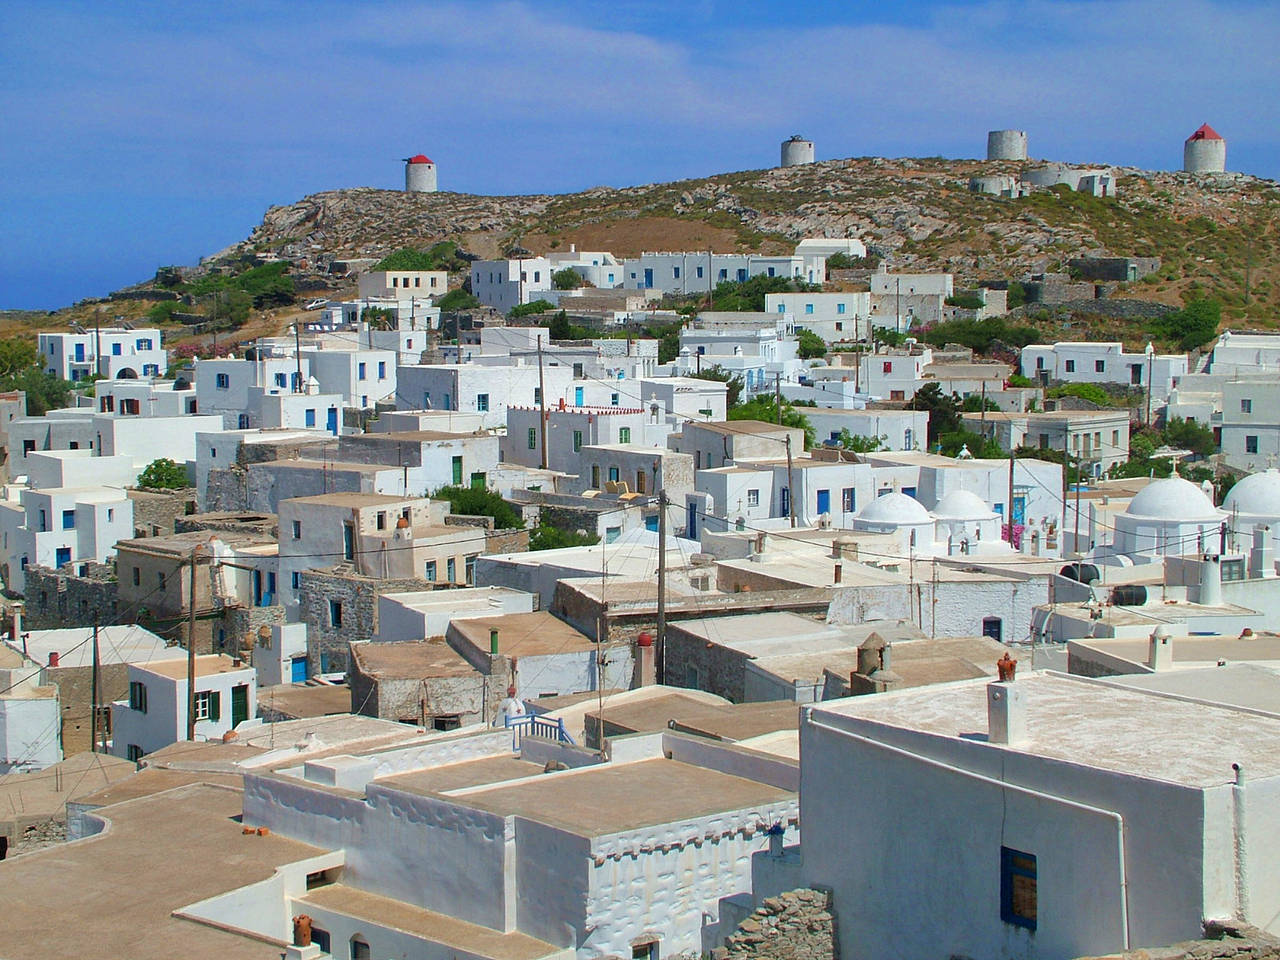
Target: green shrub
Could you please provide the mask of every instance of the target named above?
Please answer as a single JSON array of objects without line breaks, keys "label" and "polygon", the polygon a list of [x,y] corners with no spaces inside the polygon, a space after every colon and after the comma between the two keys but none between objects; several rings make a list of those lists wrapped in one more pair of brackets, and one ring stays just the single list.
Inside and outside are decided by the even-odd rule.
[{"label": "green shrub", "polygon": [[537,300],[523,304],[518,304],[509,311],[508,317],[514,319],[526,316],[543,313],[555,309],[555,305],[544,299]]},{"label": "green shrub", "polygon": [[599,535],[587,532],[569,531],[551,526],[540,525],[533,528],[530,533],[529,544],[529,551],[538,551],[580,546],[587,546],[599,543]]},{"label": "green shrub", "polygon": [[190,486],[185,468],[167,458],[160,458],[150,463],[137,477],[137,486],[141,488],[160,489],[179,489]]},{"label": "green shrub", "polygon": [[452,514],[493,517],[496,529],[523,528],[525,524],[520,516],[499,494],[486,488],[446,485],[429,494],[431,499],[449,501]]}]

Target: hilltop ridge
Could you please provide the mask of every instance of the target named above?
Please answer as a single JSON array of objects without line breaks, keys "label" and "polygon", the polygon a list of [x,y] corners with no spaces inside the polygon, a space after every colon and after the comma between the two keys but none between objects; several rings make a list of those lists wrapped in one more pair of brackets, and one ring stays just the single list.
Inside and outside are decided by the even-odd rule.
[{"label": "hilltop ridge", "polygon": [[1021,163],[970,160],[855,158],[619,188],[597,187],[573,194],[492,196],[353,188],[322,192],[270,209],[246,239],[209,258],[208,263],[253,252],[284,257],[310,270],[322,270],[334,259],[380,256],[399,248],[453,239],[474,255],[491,258],[516,241],[535,254],[567,249],[607,249],[622,257],[657,249],[784,252],[803,236],[858,236],[899,270],[950,270],[969,282],[1059,269],[1076,256],[1159,256],[1164,263],[1159,273],[1135,285],[1142,298],[1178,303],[1188,296],[1215,296],[1229,315],[1271,325],[1280,319],[1280,249],[1277,245],[1278,183],[1237,174],[1215,176],[1116,168],[1118,196],[1100,198],[1058,187],[1013,200],[969,192],[969,177],[1019,171]]}]

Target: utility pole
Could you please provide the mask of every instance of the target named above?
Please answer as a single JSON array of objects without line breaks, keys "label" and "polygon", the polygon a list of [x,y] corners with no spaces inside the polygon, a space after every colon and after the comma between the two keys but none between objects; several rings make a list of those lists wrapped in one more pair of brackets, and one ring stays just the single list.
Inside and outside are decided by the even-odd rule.
[{"label": "utility pole", "polygon": [[195,631],[197,572],[199,557],[203,545],[195,544],[190,559],[190,575],[189,586],[190,590],[187,643],[187,741],[195,741],[196,712],[195,708],[196,700],[195,682],[196,670]]},{"label": "utility pole", "polygon": [[546,403],[543,360],[542,338],[539,334],[536,339],[537,347],[539,386],[539,431],[541,458],[541,466],[543,470],[548,470],[548,459],[546,437]]},{"label": "utility pole", "polygon": [[1014,487],[1015,455],[1011,448],[1009,459],[1008,488],[1007,517],[1008,541],[1010,546],[1014,547],[1014,516],[1013,509]]},{"label": "utility pole", "polygon": [[776,421],[778,425],[782,425],[782,413],[780,387],[780,373],[775,375],[775,395],[776,417]]},{"label": "utility pole", "polygon": [[788,433],[785,439],[787,460],[788,494],[788,503],[790,522],[790,527],[795,528],[797,524],[796,518],[795,493],[793,479],[792,436]]},{"label": "utility pole", "polygon": [[102,369],[100,327],[101,314],[103,308],[99,307],[95,312],[95,372],[98,376],[102,376]]},{"label": "utility pole", "polygon": [[295,342],[296,380],[294,390],[295,393],[301,393],[305,392],[303,388],[302,369],[300,351],[300,323],[296,320],[294,324]]},{"label": "utility pole", "polygon": [[657,683],[665,684],[666,599],[666,537],[667,519],[666,510],[668,503],[665,487],[658,491],[659,516],[658,521],[658,568],[657,591],[655,668]]},{"label": "utility pole", "polygon": [[1075,488],[1075,509],[1074,540],[1073,544],[1074,550],[1078,557],[1082,555],[1079,546],[1080,508],[1080,501],[1082,477],[1082,458],[1077,454],[1076,461],[1077,474]]},{"label": "utility pole", "polygon": [[99,647],[99,626],[95,615],[92,638],[92,652],[91,695],[91,752],[98,753],[99,739],[99,672],[100,668]]}]

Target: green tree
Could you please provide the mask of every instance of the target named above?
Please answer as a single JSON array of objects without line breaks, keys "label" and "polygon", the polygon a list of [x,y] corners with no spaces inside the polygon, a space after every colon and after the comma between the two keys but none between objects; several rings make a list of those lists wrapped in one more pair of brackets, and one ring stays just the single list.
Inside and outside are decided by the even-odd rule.
[{"label": "green tree", "polygon": [[557,290],[571,290],[581,288],[585,282],[581,275],[570,267],[565,267],[553,273],[551,278],[553,288]]},{"label": "green tree", "polygon": [[160,489],[180,489],[190,486],[185,468],[167,458],[160,458],[153,461],[138,475],[137,486],[141,488]]},{"label": "green tree", "polygon": [[1171,312],[1153,321],[1152,328],[1157,334],[1177,343],[1179,349],[1190,350],[1216,338],[1221,319],[1221,304],[1216,301],[1199,299],[1191,301],[1182,310]]},{"label": "green tree", "polygon": [[526,316],[548,312],[555,309],[555,305],[544,299],[539,299],[526,303],[517,305],[510,310],[508,314],[508,318],[517,319]]},{"label": "green tree", "polygon": [[29,339],[17,337],[0,340],[0,380],[7,380],[37,365],[38,357],[35,344]]},{"label": "green tree", "polygon": [[969,309],[980,309],[984,306],[984,302],[981,296],[975,293],[959,293],[948,297],[944,300],[946,305]]},{"label": "green tree", "polygon": [[760,312],[765,309],[765,298],[768,293],[805,292],[821,289],[819,287],[786,277],[759,275],[742,281],[723,281],[716,285],[712,297],[712,309],[716,311],[749,311]]},{"label": "green tree", "polygon": [[1190,450],[1199,457],[1207,457],[1215,453],[1218,447],[1211,428],[1196,421],[1174,417],[1169,421],[1162,432],[1164,443],[1173,448]]},{"label": "green tree", "polygon": [[837,445],[856,453],[867,453],[887,449],[887,435],[875,436],[854,435],[846,428],[842,428],[836,439]]},{"label": "green tree", "polygon": [[552,526],[544,525],[538,525],[531,530],[529,541],[529,551],[538,551],[580,546],[587,546],[599,543],[599,535],[583,531],[569,531]]},{"label": "green tree", "polygon": [[960,408],[962,412],[982,412],[984,408],[988,411],[994,411],[998,412],[1000,408],[992,399],[982,397],[980,394],[968,394],[961,401]]},{"label": "green tree", "polygon": [[937,323],[924,332],[923,339],[932,345],[943,346],[949,343],[960,344],[980,353],[989,353],[996,343],[1019,348],[1035,342],[1040,339],[1038,331],[1031,327],[1011,325],[1001,318],[987,318],[980,320],[956,320]]},{"label": "green tree", "polygon": [[477,308],[483,305],[481,301],[463,288],[457,288],[443,295],[435,304],[444,312],[454,312]]},{"label": "green tree", "polygon": [[827,352],[826,342],[817,334],[805,329],[799,329],[796,334],[798,343],[798,356],[803,359],[810,359],[824,357]]},{"label": "green tree", "polygon": [[446,485],[429,494],[431,499],[447,500],[453,513],[463,515],[493,517],[496,529],[523,528],[525,524],[519,514],[497,493],[486,488]]},{"label": "green tree", "polygon": [[1007,288],[1007,308],[1012,309],[1024,305],[1027,301],[1027,296],[1025,288],[1019,281],[1009,281]]},{"label": "green tree", "polygon": [[1031,388],[1036,385],[1031,379],[1018,373],[1012,373],[1008,379],[1008,386],[1015,388]]},{"label": "green tree", "polygon": [[430,253],[412,248],[402,248],[385,257],[373,266],[373,271],[427,271],[436,269],[436,262]]},{"label": "green tree", "polygon": [[365,307],[361,313],[361,320],[369,324],[371,328],[379,330],[390,330],[395,328],[396,312],[390,308],[372,307]]},{"label": "green tree", "polygon": [[1092,403],[1101,407],[1114,406],[1114,399],[1106,390],[1097,384],[1089,383],[1068,383],[1053,387],[1046,391],[1046,396],[1050,398],[1070,396]]},{"label": "green tree", "polygon": [[744,383],[741,377],[724,370],[719,364],[696,372],[689,375],[694,378],[725,383],[727,387],[726,396],[726,409],[732,409],[739,404],[744,387]]},{"label": "green tree", "polygon": [[13,377],[5,378],[0,382],[0,388],[7,390],[19,390],[25,392],[28,417],[41,417],[50,410],[67,407],[71,401],[73,390],[72,383],[45,372],[33,366],[22,371]]},{"label": "green tree", "polygon": [[[773,394],[759,394],[747,402],[743,403],[728,411],[728,420],[751,420],[774,424],[779,423],[778,408]],[[782,406],[781,425],[804,430],[804,448],[809,449],[815,442],[815,431],[807,417],[797,411],[794,406],[784,400]]]},{"label": "green tree", "polygon": [[902,345],[907,340],[907,335],[883,326],[873,326],[872,331],[872,338],[874,342],[881,343],[893,347]]},{"label": "green tree", "polygon": [[652,324],[646,327],[644,332],[647,336],[659,340],[659,349],[658,360],[660,364],[666,364],[676,359],[679,354],[679,340],[682,324],[677,322],[669,324]]},{"label": "green tree", "polygon": [[995,440],[965,429],[942,433],[939,438],[940,454],[955,457],[965,447],[975,459],[1003,459],[1008,455]]},{"label": "green tree", "polygon": [[929,382],[919,389],[907,404],[907,409],[928,412],[927,436],[930,449],[937,443],[942,435],[956,433],[961,430],[960,405],[959,398],[953,393],[949,395],[944,393],[937,382]]}]

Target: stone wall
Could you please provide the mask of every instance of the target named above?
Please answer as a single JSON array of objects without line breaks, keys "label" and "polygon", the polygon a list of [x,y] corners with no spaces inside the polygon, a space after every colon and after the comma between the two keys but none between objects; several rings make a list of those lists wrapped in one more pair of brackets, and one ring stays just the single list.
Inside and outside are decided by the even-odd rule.
[{"label": "stone wall", "polygon": [[[312,675],[321,671],[322,655],[327,672],[345,671],[349,666],[349,642],[373,639],[378,633],[378,598],[384,593],[425,591],[434,589],[436,585],[428,581],[414,578],[398,579],[373,579],[339,568],[330,570],[307,570],[300,573],[300,619],[307,624],[307,646],[308,668]],[[333,625],[331,601],[341,605],[341,626]]]},{"label": "stone wall", "polygon": [[1106,960],[1229,960],[1280,960],[1280,939],[1247,924],[1221,921],[1205,921],[1205,939],[1182,942],[1164,947],[1140,949],[1113,955]]},{"label": "stone wall", "polygon": [[[90,562],[86,564],[75,564],[57,570],[41,566],[31,566],[26,569],[24,625],[28,629],[54,629],[67,627],[115,624],[133,622],[133,610],[122,610],[119,598],[119,586],[113,565]],[[86,568],[84,577],[71,573],[82,568]]]},{"label": "stone wall", "polygon": [[196,509],[196,492],[194,488],[171,490],[148,490],[132,489],[127,491],[128,498],[132,501],[135,533],[136,537],[166,536],[175,533],[178,518],[194,513]]},{"label": "stone wall", "polygon": [[737,932],[727,938],[724,946],[711,951],[713,960],[747,960],[752,957],[773,960],[838,960],[839,950],[830,894],[810,889],[800,889],[764,899],[760,907],[740,924]]}]

